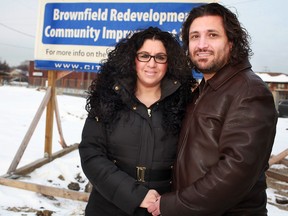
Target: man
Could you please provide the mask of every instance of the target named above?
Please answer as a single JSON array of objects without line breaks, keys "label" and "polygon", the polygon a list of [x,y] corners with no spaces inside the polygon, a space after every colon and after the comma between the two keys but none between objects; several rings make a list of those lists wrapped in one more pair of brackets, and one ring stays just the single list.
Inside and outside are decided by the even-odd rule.
[{"label": "man", "polygon": [[152,205],[148,209],[153,215],[172,216],[217,216],[221,215],[230,216],[254,216],[267,215],[266,205],[267,199],[265,190],[266,186],[265,172],[268,167],[268,162],[273,144],[276,129],[277,117],[273,98],[271,93],[264,83],[252,70],[248,59],[252,53],[248,43],[249,35],[231,11],[217,3],[211,3],[194,8],[183,25],[182,32],[183,44],[197,70],[203,73],[203,79],[195,92],[195,100],[188,108],[186,117],[183,124],[178,147],[178,156],[174,168],[174,192],[163,195]]}]

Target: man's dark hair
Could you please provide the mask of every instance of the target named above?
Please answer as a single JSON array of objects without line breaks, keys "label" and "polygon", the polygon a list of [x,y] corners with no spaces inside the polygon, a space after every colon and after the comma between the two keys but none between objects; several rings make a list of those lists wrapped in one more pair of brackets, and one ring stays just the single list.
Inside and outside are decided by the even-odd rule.
[{"label": "man's dark hair", "polygon": [[188,51],[189,41],[189,30],[192,23],[195,19],[200,17],[212,15],[213,16],[218,16],[222,17],[224,29],[230,43],[231,41],[233,45],[230,58],[229,59],[229,63],[236,64],[240,62],[246,58],[248,58],[253,55],[251,48],[249,43],[250,37],[246,29],[242,27],[236,15],[228,9],[221,5],[217,3],[211,3],[209,4],[205,4],[194,8],[190,11],[189,15],[185,21],[182,26],[182,33],[183,47],[186,52]]}]

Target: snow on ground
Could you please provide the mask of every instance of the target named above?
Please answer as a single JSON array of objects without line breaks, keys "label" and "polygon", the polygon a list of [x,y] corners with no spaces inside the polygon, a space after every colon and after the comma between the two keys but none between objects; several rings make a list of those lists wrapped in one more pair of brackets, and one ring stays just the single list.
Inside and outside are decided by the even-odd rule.
[{"label": "snow on ground", "polygon": [[[13,159],[43,99],[46,92],[30,88],[6,86],[0,86],[0,143],[1,147],[0,156],[0,176],[6,174]],[[52,216],[64,216],[73,215],[77,216],[84,215],[83,213],[86,203],[57,197],[52,198],[36,193],[11,187],[0,185],[0,216],[34,216],[36,210],[50,210],[54,212]],[[45,185],[66,188],[69,183],[79,181],[79,176],[83,178],[80,184],[80,191],[84,191],[84,187],[88,182],[81,168],[79,155],[77,150],[40,167],[20,180],[23,181]],[[86,117],[85,104],[85,98],[62,95],[57,95],[58,104],[63,132],[65,141],[69,145],[80,142],[82,129]],[[46,110],[45,110],[33,135],[17,168],[37,160],[44,157],[45,133],[45,128]],[[287,148],[288,118],[279,118],[277,128],[277,133],[272,154],[278,154]],[[52,151],[55,152],[63,149],[58,142],[59,138],[56,122],[54,119],[53,138],[53,144]],[[269,216],[276,216],[287,215],[287,211],[283,211],[268,203]],[[273,190],[268,188],[267,192],[269,201],[275,202],[275,194]]]}]

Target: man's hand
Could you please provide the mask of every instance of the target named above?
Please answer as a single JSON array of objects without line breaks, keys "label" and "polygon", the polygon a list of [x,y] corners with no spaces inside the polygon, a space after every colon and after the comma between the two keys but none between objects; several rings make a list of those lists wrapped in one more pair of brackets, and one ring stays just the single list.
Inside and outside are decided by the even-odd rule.
[{"label": "man's hand", "polygon": [[160,197],[155,201],[157,202],[152,203],[147,209],[149,213],[150,213],[154,216],[157,216],[161,214],[160,211],[160,201],[161,197]]},{"label": "man's hand", "polygon": [[140,207],[145,208],[149,208],[147,207],[154,203],[156,202],[156,201],[160,196],[160,194],[155,190],[149,190],[144,199],[140,205]]}]

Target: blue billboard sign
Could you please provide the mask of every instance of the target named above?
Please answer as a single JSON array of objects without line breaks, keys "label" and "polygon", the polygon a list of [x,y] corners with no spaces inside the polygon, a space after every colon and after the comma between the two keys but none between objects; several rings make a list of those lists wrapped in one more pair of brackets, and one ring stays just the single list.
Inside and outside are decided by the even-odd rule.
[{"label": "blue billboard sign", "polygon": [[198,2],[178,0],[177,2],[167,1],[139,1],[135,2],[129,1],[84,1],[68,0],[64,1],[40,0],[38,29],[37,30],[35,52],[35,66],[37,69],[74,71],[97,72],[99,68],[99,63],[107,57],[107,53],[123,38],[136,31],[152,26],[156,26],[163,30],[168,31],[179,36],[182,24],[192,7],[205,3],[205,1]]}]

